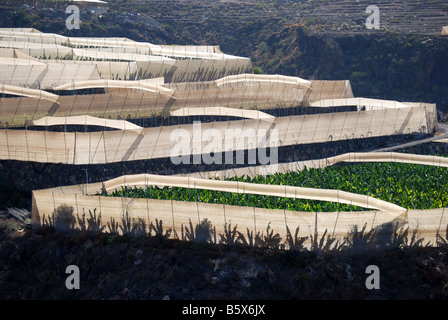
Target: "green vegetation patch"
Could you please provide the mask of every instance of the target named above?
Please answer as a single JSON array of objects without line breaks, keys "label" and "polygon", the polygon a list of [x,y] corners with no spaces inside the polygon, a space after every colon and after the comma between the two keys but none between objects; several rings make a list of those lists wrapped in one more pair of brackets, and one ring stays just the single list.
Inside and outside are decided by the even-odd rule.
[{"label": "green vegetation patch", "polygon": [[[365,163],[362,164],[338,165],[321,169],[305,169],[301,171],[266,176],[246,177],[234,177],[226,180],[245,182],[327,189],[336,189],[369,196],[390,202],[408,209],[434,209],[448,206],[448,168],[398,163]],[[359,211],[368,210],[355,206],[330,202],[310,200],[283,198],[271,196],[233,193],[207,190],[163,187],[124,187],[120,190],[109,193],[105,191],[100,195],[105,196],[143,198],[188,201],[256,207],[262,208],[312,212]]]}]

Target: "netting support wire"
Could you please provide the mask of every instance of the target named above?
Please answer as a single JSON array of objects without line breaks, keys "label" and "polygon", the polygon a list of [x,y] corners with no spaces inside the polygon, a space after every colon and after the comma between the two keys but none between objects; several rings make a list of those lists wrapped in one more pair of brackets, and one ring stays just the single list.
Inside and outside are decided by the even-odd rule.
[{"label": "netting support wire", "polygon": [[[202,223],[201,222],[199,210],[199,203],[198,198],[195,199],[197,210],[198,220],[198,224]],[[194,192],[196,195],[196,184],[194,181]]]},{"label": "netting support wire", "polygon": [[371,229],[373,229],[375,224],[376,216],[378,211],[376,210],[375,209],[374,217],[372,221]]},{"label": "netting support wire", "polygon": [[335,232],[338,220],[340,214],[340,210],[338,210],[335,223],[334,226],[332,237],[334,238],[335,236]]},{"label": "netting support wire", "polygon": [[[398,120],[399,115],[401,111],[401,109],[397,109],[399,110],[396,110],[396,116],[394,124],[394,128],[393,130],[394,134],[398,133],[396,131],[396,127]],[[412,109],[411,110],[410,108],[409,113],[412,114]],[[403,134],[405,131],[404,129],[405,129],[403,126]]]},{"label": "netting support wire", "polygon": [[121,197],[122,207],[121,205],[122,212],[122,216],[125,217],[124,206],[124,197],[122,193]]},{"label": "netting support wire", "polygon": [[78,217],[79,215],[79,211],[78,202],[77,195],[79,194],[75,193],[75,198],[76,210]]},{"label": "netting support wire", "polygon": [[[149,200],[147,196],[146,199],[146,219],[148,226],[148,233],[151,233],[151,226],[149,220],[149,202],[148,204]],[[172,201],[174,200],[171,200],[171,207],[173,207]],[[174,227],[174,223],[173,224],[173,229]],[[173,221],[174,222],[174,218]]]},{"label": "netting support wire", "polygon": [[86,182],[85,187],[83,193],[83,195],[87,195],[87,191],[88,179],[88,169],[83,169],[81,170],[85,171],[86,177]]},{"label": "netting support wire", "polygon": [[[30,158],[30,154],[28,142],[28,133],[27,135],[28,130],[25,130],[25,138],[27,150],[28,161],[30,162],[31,161]],[[35,160],[37,160],[36,158]]]},{"label": "netting support wire", "polygon": [[316,210],[315,214],[315,218],[314,233],[314,244],[316,245],[317,238],[318,232],[317,227],[317,223],[318,219],[317,218],[317,214],[318,214]]},{"label": "netting support wire", "polygon": [[53,210],[54,208],[53,213],[56,211],[56,206],[55,201],[54,192],[52,192],[53,206]]},{"label": "netting support wire", "polygon": [[338,139],[342,140],[343,136],[343,133],[345,128],[345,124],[348,113],[346,111],[345,114],[343,125],[342,124],[341,129],[340,138]]},{"label": "netting support wire", "polygon": [[258,234],[257,233],[257,229],[256,216],[256,211],[255,207],[253,207],[254,217],[254,235]]},{"label": "netting support wire", "polygon": [[[438,236],[439,235],[440,227],[441,229],[442,220],[445,210],[445,208],[444,206],[440,219],[439,224],[436,235]],[[448,230],[447,233],[448,235]]]},{"label": "netting support wire", "polygon": [[[385,114],[383,118],[383,119],[387,119],[387,113],[389,109],[386,109]],[[380,132],[382,133],[383,132],[384,122],[386,121],[382,121],[382,124]]]},{"label": "netting support wire", "polygon": [[[285,206],[283,211],[284,211],[285,228],[286,229],[288,225],[287,223],[286,212],[286,203],[285,201]],[[285,199],[286,197],[286,184],[285,186]]]},{"label": "netting support wire", "polygon": [[44,137],[45,147],[45,151],[47,163],[51,162],[49,160],[49,154],[50,152],[48,151],[47,138],[47,130],[44,130]]},{"label": "netting support wire", "polygon": [[7,126],[5,129],[6,141],[8,153],[8,159],[11,160],[10,150],[9,146],[8,131]]},{"label": "netting support wire", "polygon": [[[171,206],[172,220],[172,227],[173,233],[175,237],[178,237],[175,227],[175,221],[174,206],[172,198],[170,201],[171,202]],[[181,236],[182,238],[182,235]]]}]

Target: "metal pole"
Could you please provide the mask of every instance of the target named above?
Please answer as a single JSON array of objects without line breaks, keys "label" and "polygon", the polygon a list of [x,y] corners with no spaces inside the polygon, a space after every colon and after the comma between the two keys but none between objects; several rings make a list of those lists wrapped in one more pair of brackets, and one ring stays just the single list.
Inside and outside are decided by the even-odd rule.
[{"label": "metal pole", "polygon": [[88,169],[83,169],[81,170],[85,171],[86,175],[86,184],[85,188],[84,192],[85,191],[84,193],[86,196],[87,192],[88,177]]}]

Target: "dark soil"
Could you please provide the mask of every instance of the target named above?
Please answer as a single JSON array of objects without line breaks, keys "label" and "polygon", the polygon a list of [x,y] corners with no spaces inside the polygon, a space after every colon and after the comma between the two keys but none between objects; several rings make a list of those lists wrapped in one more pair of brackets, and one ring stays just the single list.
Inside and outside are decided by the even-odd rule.
[{"label": "dark soil", "polygon": [[[0,220],[0,300],[7,300],[155,300],[287,300],[304,299],[323,300],[332,299],[381,300],[398,299],[439,300],[448,298],[448,245],[442,241],[437,247],[411,246],[402,245],[381,250],[357,252],[348,248],[338,251],[283,250],[191,242],[169,239],[159,236],[133,238],[105,233],[91,234],[80,232],[61,234],[48,227],[37,230],[29,230],[12,218],[3,216]],[[65,272],[68,265],[77,265],[80,271],[80,289],[68,290],[65,284],[70,274]],[[370,274],[365,272],[368,265],[377,265],[380,271],[380,289],[366,289],[366,281]]]}]

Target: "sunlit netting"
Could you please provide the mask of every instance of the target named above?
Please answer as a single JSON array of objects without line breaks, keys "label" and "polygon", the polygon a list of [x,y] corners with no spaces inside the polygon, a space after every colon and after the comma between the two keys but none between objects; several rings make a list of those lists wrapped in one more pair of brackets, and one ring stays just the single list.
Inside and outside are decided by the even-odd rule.
[{"label": "sunlit netting", "polygon": [[448,35],[448,26],[444,26],[442,29],[442,30],[441,34],[444,35]]},{"label": "sunlit netting", "polygon": [[[436,124],[434,120],[435,106],[412,107],[387,109],[377,109],[360,112],[347,112],[284,117],[252,119],[171,126],[144,128],[137,129],[129,125],[130,130],[99,131],[93,132],[54,132],[27,130],[5,129],[0,131],[0,159],[72,164],[95,164],[161,158],[169,158],[179,141],[178,137],[181,133],[190,137],[199,136],[199,141],[188,141],[184,155],[200,154],[210,143],[209,138],[204,136],[208,130],[216,130],[220,140],[213,142],[213,151],[217,153],[226,151],[229,146],[227,142],[229,138],[233,141],[231,147],[235,150],[234,141],[238,141],[238,148],[245,150],[266,146],[281,147],[302,144],[319,143],[361,138],[412,133],[428,133],[433,132]],[[79,124],[105,126],[104,120],[98,118],[95,122],[90,118],[78,118]],[[51,125],[52,117],[45,120],[33,121],[34,125]],[[70,118],[61,118],[57,124],[69,124]],[[273,131],[276,136],[268,137]]]},{"label": "sunlit netting", "polygon": [[[99,210],[105,219],[119,219],[125,214],[151,222],[155,219],[161,220],[177,232],[195,218],[199,222],[206,218],[222,233],[226,224],[238,224],[242,230],[261,231],[270,226],[284,238],[289,230],[298,227],[306,233],[332,231],[333,235],[343,236],[353,224],[374,227],[393,222],[418,228],[434,237],[434,230],[447,222],[443,209],[424,212],[405,209],[395,204],[368,196],[332,190],[248,184],[210,179],[231,177],[265,175],[301,170],[306,167],[322,168],[344,162],[405,162],[447,168],[448,162],[433,151],[431,155],[383,152],[347,153],[351,143],[368,140],[378,146],[380,139],[391,137],[428,137],[438,129],[436,105],[420,102],[406,102],[354,97],[349,81],[308,80],[293,76],[253,74],[250,59],[222,53],[217,46],[172,46],[138,42],[125,38],[80,38],[42,33],[34,29],[0,29],[0,159],[12,165],[17,161],[39,167],[52,164],[60,168],[64,166],[87,172],[91,166],[101,166],[102,173],[114,165],[120,176],[90,184],[87,175],[85,184],[75,177],[70,186],[33,191],[33,221],[40,224],[60,207],[69,206],[79,214],[88,210]],[[341,212],[307,213],[235,206],[166,200],[119,198],[107,198],[94,194],[109,189],[132,185],[182,187],[193,190],[197,189],[218,190],[241,194],[258,194],[298,199],[310,199],[355,205],[372,211],[347,213]],[[215,166],[194,172],[172,172],[170,177],[147,173],[153,165],[160,170],[169,163],[180,160],[184,164],[202,165],[207,152],[212,162],[222,155],[226,159],[219,171]],[[270,149],[269,163],[263,163],[259,158],[249,163],[235,163],[235,159],[245,151],[250,159],[256,151]],[[312,149],[305,160],[297,160],[292,157],[303,151],[300,146]],[[135,175],[126,171],[138,161],[143,171]],[[448,136],[442,135],[437,138],[427,138],[442,144]],[[289,155],[288,148],[299,148]]]},{"label": "sunlit netting", "polygon": [[[44,116],[70,116],[87,115],[98,117],[136,119],[159,115],[167,115],[176,109],[219,107],[251,109],[286,108],[306,106],[311,102],[326,99],[352,98],[353,94],[348,81],[310,81],[303,79],[278,75],[255,75],[247,72],[251,71],[250,59],[223,54],[216,46],[163,46],[136,42],[123,38],[74,38],[23,30],[16,31],[1,29],[0,34],[0,54],[3,58],[0,63],[1,102],[2,112],[0,121],[3,127],[24,127],[27,120],[39,119]],[[23,88],[43,91],[26,92]]]},{"label": "sunlit netting", "polygon": [[[63,84],[57,75],[50,73],[56,68],[53,64],[71,64],[95,67],[97,74],[93,75],[88,74],[78,80],[106,79],[127,80],[135,80],[164,76],[167,82],[195,81],[214,80],[227,75],[243,73],[252,71],[252,66],[249,58],[239,57],[222,53],[217,46],[160,46],[148,43],[137,42],[124,38],[85,38],[65,37],[61,35],[0,29],[0,47],[19,50],[22,55],[27,55],[44,63],[51,69],[49,74],[40,83],[41,88]],[[0,82],[22,86],[39,84],[28,81],[24,82],[16,79],[12,79],[5,75]],[[19,69],[19,73],[29,75],[25,70]]]},{"label": "sunlit netting", "polygon": [[[328,190],[254,184],[246,184],[237,182],[187,178],[180,178],[161,176],[139,175],[141,176],[125,176],[104,183],[86,184],[76,186],[33,191],[33,218],[36,224],[44,223],[54,217],[54,211],[67,208],[79,217],[88,212],[101,212],[103,227],[114,225],[131,224],[142,220],[154,225],[162,220],[165,230],[171,230],[174,237],[181,237],[181,233],[186,227],[195,226],[206,220],[214,229],[218,236],[227,234],[229,227],[236,228],[244,234],[274,232],[284,241],[296,230],[299,236],[307,237],[326,234],[332,238],[341,241],[354,226],[372,228],[379,228],[387,224],[397,228],[407,227],[412,232],[418,232],[418,239],[422,238],[435,244],[438,234],[443,231],[448,222],[448,218],[444,209],[422,210],[407,210],[386,202],[373,198],[337,190]],[[279,197],[289,197],[297,199],[315,199],[354,204],[369,208],[377,208],[370,211],[358,212],[295,212],[279,208],[275,209],[227,205],[219,205],[211,203],[150,199],[142,199],[126,197],[105,197],[94,194],[103,192],[107,188],[114,188],[122,186],[148,186],[152,184],[162,186],[181,186],[195,190],[202,188],[221,190],[237,193],[270,195],[274,194]],[[304,245],[310,245],[309,239]]]}]

